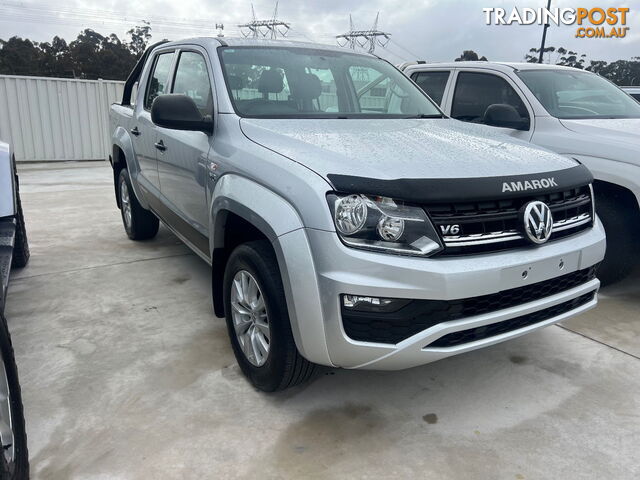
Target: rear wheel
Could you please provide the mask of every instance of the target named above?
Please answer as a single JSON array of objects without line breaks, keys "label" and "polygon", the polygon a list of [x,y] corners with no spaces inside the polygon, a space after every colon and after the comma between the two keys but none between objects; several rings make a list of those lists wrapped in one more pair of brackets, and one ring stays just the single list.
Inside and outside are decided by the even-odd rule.
[{"label": "rear wheel", "polygon": [[308,380],[315,374],[317,366],[301,356],[296,347],[292,332],[281,278],[274,252],[267,240],[249,242],[237,247],[230,256],[224,275],[224,296],[226,320],[233,349],[240,368],[252,384],[258,389],[270,392],[285,389]]},{"label": "rear wheel", "polygon": [[159,227],[159,219],[151,212],[143,208],[140,204],[131,185],[130,175],[126,169],[122,169],[119,176],[118,183],[118,193],[119,197],[121,214],[125,230],[129,238],[133,240],[145,240],[153,238],[157,234]]},{"label": "rear wheel", "polygon": [[638,262],[638,253],[636,247],[639,229],[635,220],[638,216],[638,212],[629,207],[615,192],[607,192],[606,196],[602,194],[596,198],[596,209],[605,229],[607,240],[607,247],[604,260],[598,270],[598,277],[603,285],[609,285],[621,280],[630,274]]},{"label": "rear wheel", "polygon": [[0,451],[0,479],[15,480],[29,478],[29,472],[27,443],[21,392],[12,344],[5,318],[0,314],[0,348],[1,352],[0,369],[0,441],[2,445],[2,451]]}]

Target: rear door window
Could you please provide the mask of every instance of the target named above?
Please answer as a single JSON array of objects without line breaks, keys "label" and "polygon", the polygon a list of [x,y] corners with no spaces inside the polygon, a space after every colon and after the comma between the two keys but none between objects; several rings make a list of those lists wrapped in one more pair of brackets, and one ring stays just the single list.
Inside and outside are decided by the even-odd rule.
[{"label": "rear door window", "polygon": [[422,72],[414,73],[411,77],[422,90],[433,100],[439,105],[442,106],[442,101],[447,83],[450,76],[450,71],[430,71],[426,72]]},{"label": "rear door window", "polygon": [[168,89],[170,72],[173,60],[174,52],[168,52],[157,55],[155,59],[152,72],[148,82],[146,96],[145,94],[144,108],[150,110],[154,99],[160,95],[169,93]]}]

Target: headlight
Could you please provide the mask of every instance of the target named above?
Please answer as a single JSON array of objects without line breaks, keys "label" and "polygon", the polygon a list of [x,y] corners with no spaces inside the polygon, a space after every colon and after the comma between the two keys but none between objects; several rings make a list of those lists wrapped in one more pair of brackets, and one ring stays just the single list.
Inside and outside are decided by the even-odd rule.
[{"label": "headlight", "polygon": [[437,232],[423,209],[416,206],[407,205],[402,202],[385,197],[378,197],[356,194],[347,195],[329,194],[328,198],[337,232],[342,241],[349,246],[359,248],[407,255],[428,256],[441,251],[443,247]]}]

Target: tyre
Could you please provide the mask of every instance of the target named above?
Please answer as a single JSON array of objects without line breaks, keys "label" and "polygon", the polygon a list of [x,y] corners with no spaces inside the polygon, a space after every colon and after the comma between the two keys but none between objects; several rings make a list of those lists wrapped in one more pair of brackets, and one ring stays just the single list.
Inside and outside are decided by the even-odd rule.
[{"label": "tyre", "polygon": [[301,356],[296,347],[292,332],[280,273],[273,249],[267,240],[248,242],[237,247],[232,253],[228,261],[224,277],[224,299],[226,320],[233,351],[241,369],[250,382],[259,390],[271,392],[285,389],[309,380],[316,372],[317,366]]},{"label": "tyre", "polygon": [[127,169],[122,169],[119,175],[118,182],[118,193],[119,197],[121,214],[125,230],[129,238],[133,240],[145,240],[153,238],[157,234],[159,227],[159,219],[151,212],[143,208],[140,204],[131,185],[130,177]]},{"label": "tyre", "polygon": [[19,379],[9,332],[4,317],[0,314],[0,348],[1,352],[0,371],[0,439],[3,448],[0,452],[0,479],[15,480],[29,479],[29,469],[27,443],[24,416]]},{"label": "tyre", "polygon": [[638,230],[636,224],[637,213],[627,206],[615,192],[607,192],[607,196],[603,195],[596,197],[596,211],[604,226],[607,238],[607,247],[604,259],[598,270],[598,276],[603,286],[609,285],[621,280],[631,273],[637,263],[638,255],[636,250]]},{"label": "tyre", "polygon": [[17,211],[15,216],[16,224],[16,230],[13,254],[12,265],[13,268],[22,268],[27,265],[30,257],[30,252],[28,242],[24,217],[21,201],[17,176],[16,177],[16,197]]}]

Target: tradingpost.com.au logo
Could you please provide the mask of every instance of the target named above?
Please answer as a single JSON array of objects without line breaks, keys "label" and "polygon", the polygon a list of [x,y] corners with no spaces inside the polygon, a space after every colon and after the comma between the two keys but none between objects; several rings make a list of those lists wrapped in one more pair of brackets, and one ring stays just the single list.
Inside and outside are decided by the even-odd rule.
[{"label": "tradingpost.com.au logo", "polygon": [[519,9],[515,6],[509,13],[503,8],[488,7],[482,9],[485,15],[486,25],[509,25],[513,24],[528,25],[537,24],[574,25],[578,26],[575,36],[579,38],[624,38],[630,28],[626,26],[629,7],[617,8],[531,8],[526,7]]}]

